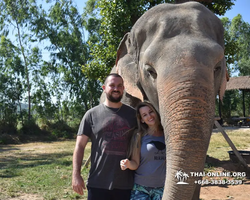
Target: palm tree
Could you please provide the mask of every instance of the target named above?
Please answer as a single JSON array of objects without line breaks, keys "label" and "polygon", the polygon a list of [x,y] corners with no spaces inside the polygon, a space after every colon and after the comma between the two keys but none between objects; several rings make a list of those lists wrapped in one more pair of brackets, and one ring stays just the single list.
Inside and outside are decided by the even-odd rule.
[{"label": "palm tree", "polygon": [[186,181],[188,177],[189,177],[187,173],[183,173],[183,182],[185,180]]},{"label": "palm tree", "polygon": [[178,171],[177,172],[175,175],[175,179],[176,178],[179,180],[181,180],[181,178],[183,175],[183,174],[182,170]]}]

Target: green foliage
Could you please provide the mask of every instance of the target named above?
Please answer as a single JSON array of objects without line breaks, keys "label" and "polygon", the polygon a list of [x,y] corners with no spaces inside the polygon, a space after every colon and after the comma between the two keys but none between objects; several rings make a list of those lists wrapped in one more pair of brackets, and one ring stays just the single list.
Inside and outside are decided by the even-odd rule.
[{"label": "green foliage", "polygon": [[[239,13],[231,22],[228,18],[222,18],[221,20],[224,26],[225,32],[224,31],[225,45],[225,56],[227,61],[229,74],[233,73],[238,72],[239,76],[246,76],[250,75],[250,24],[243,21],[242,17]],[[242,103],[243,99],[243,93],[238,90],[233,91],[227,91],[224,98],[223,102],[222,110],[223,118],[230,122],[230,116],[243,116],[243,107]],[[246,115],[250,115],[250,99],[249,101],[250,94],[247,92],[245,95]]]},{"label": "green foliage", "polygon": [[246,76],[246,75],[250,75],[250,32],[250,24],[246,22],[244,22],[241,15],[238,15],[234,18],[233,18],[231,26],[232,37],[238,38],[237,39],[237,43],[239,50],[237,53],[237,57],[238,59],[236,63],[236,69],[238,69],[240,73],[239,75]]},{"label": "green foliage", "polygon": [[[230,31],[231,21],[230,23],[229,19],[224,17],[224,18],[221,19],[222,23],[224,27],[224,32],[225,50],[225,57],[228,65],[233,64],[237,59],[237,53],[239,50],[237,43],[237,38],[233,37],[232,36]],[[230,69],[229,67],[228,70],[231,75],[231,71],[234,72],[235,70],[234,68]]]},{"label": "green foliage", "polygon": [[11,41],[2,35],[0,43],[0,121],[2,120],[6,126],[6,127],[2,129],[2,132],[9,133],[13,131],[9,132],[11,127],[13,126],[12,130],[14,130],[17,124],[16,120],[17,118],[16,111],[17,113],[17,107],[19,103],[22,99],[23,92],[24,92],[22,83],[21,79],[16,77],[20,76],[24,73],[18,53],[18,49],[13,45]]},{"label": "green foliage", "polygon": [[[7,134],[0,134],[0,145],[14,144],[18,144],[19,142],[19,140],[17,140],[13,137],[11,136],[13,135]],[[0,127],[1,129],[1,124]],[[6,128],[5,126],[4,128]]]},{"label": "green foliage", "polygon": [[58,121],[54,123],[47,122],[49,123],[47,123],[48,129],[52,134],[54,136],[57,138],[61,138],[70,139],[74,138],[74,137],[76,134],[76,130],[75,130],[63,121]]},{"label": "green foliage", "polygon": [[229,90],[231,91],[226,91],[224,96],[223,98],[223,102],[221,107],[222,115],[223,120],[227,122],[228,124],[232,124],[231,119],[232,116],[236,115],[240,116],[239,115],[239,113],[237,114],[238,108],[237,106],[241,101],[238,91],[234,90]]},{"label": "green foliage", "polygon": [[[30,26],[30,22],[33,16],[33,12],[37,9],[34,1],[22,0],[24,1],[16,1],[4,0],[0,5],[1,11],[2,9],[1,15],[4,19],[2,26],[3,28],[1,35],[8,36],[8,31],[10,27],[15,31],[16,46],[9,46],[11,51],[15,50],[17,56],[14,55],[13,57],[18,57],[18,63],[22,73],[19,73],[19,69],[14,67],[7,62],[4,62],[3,65],[7,65],[11,69],[13,73],[17,74],[21,80],[24,92],[27,92],[27,96],[29,107],[29,118],[31,113],[30,111],[31,97],[31,87],[30,72],[33,68],[33,67],[37,65],[40,59],[32,59],[32,57],[37,58],[36,56],[38,48],[35,50],[30,42],[32,36],[28,30]],[[8,57],[8,54],[3,57]]]},{"label": "green foliage", "polygon": [[25,121],[19,131],[19,134],[24,135],[39,135],[43,133],[40,128],[37,124],[33,118],[30,120],[25,120]]},{"label": "green foliage", "polygon": [[214,13],[220,15],[224,15],[226,12],[227,11],[231,9],[234,4],[234,3],[236,0],[214,0],[211,2],[201,1],[202,4],[206,6],[206,7]]},{"label": "green foliage", "polygon": [[[32,0],[13,1],[9,0],[2,0],[0,4],[0,78],[0,120],[3,120],[7,127],[14,127],[11,132],[9,128],[3,129],[5,133],[16,132],[18,121],[24,127],[27,120],[32,120],[32,116],[36,118],[45,118],[68,124],[75,120],[74,127],[78,124],[79,120],[89,108],[97,105],[102,91],[100,85],[115,63],[117,48],[124,34],[129,31],[138,18],[146,11],[152,7],[161,3],[174,3],[174,0],[141,0],[137,1],[121,0],[110,1],[106,0],[88,0],[82,17],[73,0],[64,0],[58,1],[44,0],[40,1]],[[228,32],[226,49],[230,63],[234,63],[240,58],[235,68],[239,69],[242,74],[246,74],[250,71],[247,68],[249,61],[247,55],[247,46],[239,45],[243,41],[248,41],[248,35],[233,37],[232,31]],[[233,5],[233,0],[221,0],[205,5],[218,14],[222,14]],[[228,22],[228,30],[236,30],[240,26],[240,34],[247,30],[248,26],[239,19],[234,22],[236,28],[230,28],[232,22]],[[27,112],[22,111],[22,103],[28,103]],[[85,30],[88,30],[88,41],[85,43]],[[244,54],[235,55],[238,50]],[[55,136],[62,133],[55,132]]]},{"label": "green foliage", "polygon": [[47,50],[51,51],[51,62],[45,62],[42,69],[46,71],[51,71],[55,74],[51,77],[54,83],[53,88],[60,89],[59,91],[53,93],[61,103],[63,93],[68,91],[68,99],[77,104],[81,103],[81,107],[80,109],[82,113],[97,104],[100,94],[99,83],[96,76],[89,77],[87,73],[81,69],[86,64],[88,57],[88,52],[87,45],[84,41],[84,34],[83,25],[85,22],[78,12],[72,1],[64,1],[57,1],[51,8],[46,16],[43,11],[43,17],[35,20],[34,24],[39,24],[36,28],[35,25],[33,31],[39,36],[40,40],[49,40],[51,44],[46,47]]},{"label": "green foliage", "polygon": [[236,17],[235,16],[231,22],[228,18],[222,18],[221,20],[224,26],[225,32],[224,31],[225,45],[225,56],[229,65],[233,64],[229,70],[229,72],[234,72],[239,71],[239,75],[250,75],[250,58],[249,60],[250,54],[250,27],[249,23],[243,21],[242,17],[239,13]]},{"label": "green foliage", "polygon": [[[248,75],[249,77],[250,73],[250,57],[243,57],[242,60],[241,58],[239,62],[238,60],[238,65],[237,69],[240,71],[239,75],[244,76]],[[250,44],[249,46],[248,49],[250,46]]]},{"label": "green foliage", "polygon": [[[87,64],[83,66],[83,72],[88,74],[88,77],[99,77],[100,82],[103,82],[106,76],[110,71],[115,64],[116,57],[116,53],[119,43],[126,32],[129,32],[133,25],[142,14],[152,7],[162,3],[173,3],[178,2],[173,0],[157,0],[153,1],[149,0],[129,1],[119,0],[114,1],[102,0],[88,0],[84,15],[87,23],[84,25],[90,34],[89,38],[88,43],[90,47],[90,60]],[[208,3],[204,1],[202,3],[216,14],[222,15],[234,5],[233,0],[219,0],[221,1],[212,2]],[[98,17],[96,13],[100,13]]]},{"label": "green foliage", "polygon": [[29,135],[38,136],[39,141],[39,135],[40,137],[40,138],[45,140],[49,139],[53,139],[53,140],[61,138],[66,139],[73,139],[76,134],[79,125],[79,123],[77,127],[73,127],[69,126],[65,121],[58,120],[60,121],[54,121],[45,119],[41,119],[37,121],[36,122],[33,118],[32,120],[27,120],[21,127],[19,131],[20,136],[21,135]]},{"label": "green foliage", "polygon": [[[38,6],[38,1],[33,0],[15,1],[5,0],[0,2],[0,8],[2,11],[0,15],[0,84],[0,120],[12,121],[13,125],[17,127],[17,120],[21,120],[23,126],[27,115],[22,112],[21,103],[28,103],[28,120],[32,120],[31,114],[37,118],[44,118],[53,119],[57,121],[64,120],[71,117],[82,117],[85,112],[90,108],[98,104],[99,99],[101,92],[100,82],[95,75],[90,77],[81,68],[86,64],[89,55],[88,50],[88,46],[85,42],[84,36],[84,26],[85,22],[74,4],[74,1],[46,1],[42,0]],[[17,112],[17,106],[21,111]],[[48,58],[45,58],[44,51]]]},{"label": "green foliage", "polygon": [[[85,11],[85,15],[87,23],[85,28],[91,33],[88,42],[90,49],[90,61],[83,67],[83,71],[87,73],[91,78],[92,76],[99,77],[100,82],[104,82],[105,77],[109,74],[111,70],[115,63],[117,49],[120,42],[125,33],[129,31],[137,20],[145,11],[154,6],[158,4],[168,2],[166,1],[147,1],[143,0],[137,1],[128,1],[118,0],[114,1],[102,0],[93,2],[94,1],[90,0],[87,8]],[[99,18],[94,14],[94,10],[95,11],[99,12],[100,17]]]}]

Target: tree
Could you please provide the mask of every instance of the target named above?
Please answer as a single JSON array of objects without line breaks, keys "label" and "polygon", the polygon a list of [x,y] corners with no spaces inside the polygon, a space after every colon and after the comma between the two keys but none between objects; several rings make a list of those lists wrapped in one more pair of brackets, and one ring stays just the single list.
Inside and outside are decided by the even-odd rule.
[{"label": "tree", "polygon": [[[214,13],[218,15],[223,15],[227,12],[226,11],[231,9],[231,8],[234,4],[233,2],[236,0],[195,0],[198,2],[202,3],[204,5]],[[178,3],[182,3],[190,1],[194,1],[192,0],[176,0],[173,2]]]},{"label": "tree", "polygon": [[[24,119],[22,113],[18,113],[17,107],[22,110],[22,102],[28,102],[28,115],[30,120],[32,108],[36,110],[36,115],[43,118],[52,118],[59,121],[69,119],[68,115],[78,118],[82,117],[83,113],[90,108],[98,104],[101,92],[100,85],[114,64],[116,56],[116,51],[120,41],[125,33],[129,31],[138,18],[147,10],[156,5],[167,2],[174,3],[174,0],[141,0],[137,1],[127,0],[117,0],[113,1],[103,0],[89,0],[82,16],[78,11],[76,6],[73,0],[42,0],[40,5],[34,0],[4,0],[0,2],[0,34],[1,38],[0,45],[0,117],[16,124],[17,119]],[[233,1],[221,0],[215,3],[211,2],[205,2],[210,6],[218,13],[222,13],[231,6]],[[88,42],[85,41],[84,26],[89,33]],[[47,58],[42,55],[45,50],[47,54]],[[242,61],[242,67],[245,62]],[[46,9],[42,6],[46,5]]]},{"label": "tree", "polygon": [[[97,104],[101,93],[100,88],[100,83],[95,76],[90,76],[82,69],[87,62],[89,53],[84,37],[84,21],[72,1],[61,0],[63,1],[45,1],[50,9],[44,9],[42,4],[38,6],[35,0],[30,0],[14,1],[6,0],[0,3],[0,8],[5,12],[1,12],[0,19],[1,35],[5,38],[11,37],[9,48],[17,54],[6,55],[5,44],[2,45],[3,56],[19,57],[19,62],[17,67],[12,62],[10,65],[10,58],[4,58],[2,62],[2,69],[9,67],[8,74],[15,78],[19,77],[20,83],[22,87],[22,93],[19,100],[24,101],[26,97],[29,105],[29,116],[32,108],[37,109],[37,114],[43,117],[54,117],[53,113],[59,116],[61,105],[65,98],[71,102],[72,109],[78,108],[74,112],[82,116],[85,111]],[[45,51],[48,52],[48,59],[44,58],[41,53]]]},{"label": "tree", "polygon": [[[90,37],[88,42],[90,46],[90,61],[84,68],[90,75],[93,74],[99,77],[102,82],[104,78],[109,72],[111,68],[115,65],[116,53],[119,43],[126,32],[128,32],[140,16],[146,11],[152,7],[161,3],[181,3],[185,1],[163,0],[142,0],[138,1],[126,0],[117,0],[113,1],[103,0],[89,0],[86,7],[84,16],[87,23],[85,26],[90,33]],[[217,1],[205,0],[200,2],[202,3],[216,14],[222,15],[229,9],[234,5],[233,0],[223,0]],[[95,27],[92,25],[95,24]]]},{"label": "tree", "polygon": [[250,75],[250,24],[246,22],[244,22],[241,15],[239,13],[237,16],[233,18],[231,25],[231,37],[233,37],[237,39],[237,45],[239,50],[236,55],[237,56],[237,60],[235,64],[236,66],[236,70],[239,70],[239,75],[243,76]]},{"label": "tree", "polygon": [[239,71],[239,75],[243,76],[250,75],[250,42],[250,25],[246,22],[243,21],[242,17],[239,13],[236,17],[235,16],[231,22],[228,18],[222,18],[221,20],[223,24],[225,31],[224,35],[225,41],[225,53],[227,61],[227,63],[235,67],[229,70],[235,72]]},{"label": "tree", "polygon": [[[228,18],[222,18],[221,20],[224,26],[225,32],[224,31],[225,45],[225,55],[227,62],[228,66],[228,70],[230,74],[237,73],[241,76],[245,76],[250,75],[250,58],[249,60],[250,54],[250,25],[246,22],[243,21],[242,17],[239,13],[231,22]],[[229,118],[233,115],[243,116],[242,100],[243,99],[242,95],[244,94],[240,91],[226,91],[225,96],[223,102],[222,111],[225,118]],[[250,93],[245,94],[246,105],[250,104],[249,97],[250,99]],[[250,114],[249,108],[246,113]]]},{"label": "tree", "polygon": [[89,77],[86,71],[82,70],[82,66],[86,65],[88,57],[88,52],[87,45],[84,40],[84,32],[83,27],[84,21],[71,0],[69,1],[64,0],[60,1],[56,1],[51,7],[47,15],[44,11],[40,12],[37,18],[33,21],[34,26],[33,30],[36,34],[36,36],[40,41],[47,40],[50,42],[45,48],[50,51],[51,61],[47,61],[43,66],[45,71],[53,71],[54,73],[52,78],[54,82],[60,84],[55,88],[62,86],[60,89],[61,93],[57,93],[57,99],[61,101],[63,93],[66,93],[71,101],[78,105],[81,105],[81,109],[76,110],[76,112],[83,113],[91,107],[97,104],[100,95],[99,82],[95,76]]},{"label": "tree", "polygon": [[[231,23],[231,36],[237,39],[237,43],[238,49],[239,50],[236,55],[237,59],[235,63],[234,62],[235,68],[239,72],[239,76],[249,76],[250,74],[250,24],[246,22],[242,19],[242,16],[238,14],[236,17],[234,17]],[[239,95],[242,103],[243,95],[245,95],[244,100],[245,98],[246,111],[245,115],[249,116],[250,114],[250,93],[248,92],[244,93],[243,91],[239,91]],[[243,105],[244,104],[240,103],[237,108],[239,108],[237,110],[240,116],[243,116]]]},{"label": "tree", "polygon": [[32,18],[32,14],[31,10],[35,9],[34,8],[34,1],[22,0],[23,1],[4,0],[0,5],[1,10],[2,22],[5,21],[5,23],[2,23],[3,31],[4,35],[8,35],[8,30],[10,25],[12,29],[16,30],[16,33],[15,38],[17,42],[17,44],[16,48],[18,48],[19,53],[22,57],[22,62],[24,63],[18,67],[24,68],[22,70],[22,76],[23,80],[27,80],[23,84],[24,88],[27,92],[28,103],[29,107],[29,117],[30,119],[31,107],[31,92],[30,71],[32,66],[28,57],[28,56],[32,54],[32,49],[29,45],[30,36],[27,31],[29,26],[30,19]]},{"label": "tree", "polygon": [[[28,102],[29,107],[28,111],[30,120],[32,108],[36,110],[36,114],[32,116],[47,119],[52,119],[56,121],[66,120],[70,118],[68,114],[80,119],[85,111],[99,103],[100,92],[100,83],[95,76],[89,77],[82,69],[87,62],[89,52],[84,37],[84,21],[72,1],[68,1],[64,0],[60,1],[56,0],[52,1],[46,0],[46,4],[49,8],[43,9],[44,4],[38,5],[36,0],[5,0],[0,2],[0,8],[2,11],[0,14],[0,76],[0,126],[2,121],[12,122],[15,128],[19,119],[24,123],[23,112],[21,112],[23,103]],[[42,56],[46,50],[48,57]],[[31,122],[35,122],[32,118]],[[16,108],[19,107],[19,112]]]}]

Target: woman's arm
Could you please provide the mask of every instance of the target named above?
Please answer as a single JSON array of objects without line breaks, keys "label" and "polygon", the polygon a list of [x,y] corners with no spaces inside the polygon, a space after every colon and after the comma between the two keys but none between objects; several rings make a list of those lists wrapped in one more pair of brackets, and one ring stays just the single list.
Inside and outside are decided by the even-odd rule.
[{"label": "woman's arm", "polygon": [[139,134],[137,134],[136,142],[135,143],[133,148],[133,152],[130,160],[128,159],[124,159],[120,161],[120,165],[122,170],[126,170],[127,168],[131,170],[135,170],[139,167],[140,161],[140,156],[141,142],[141,138]]}]

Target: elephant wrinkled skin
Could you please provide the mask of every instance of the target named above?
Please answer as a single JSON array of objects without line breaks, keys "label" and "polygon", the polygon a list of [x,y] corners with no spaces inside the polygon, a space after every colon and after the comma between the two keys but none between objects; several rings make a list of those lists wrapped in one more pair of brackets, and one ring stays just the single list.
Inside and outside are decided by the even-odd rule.
[{"label": "elephant wrinkled skin", "polygon": [[[135,23],[130,32],[125,35],[118,48],[116,64],[114,68],[124,79],[125,88],[127,95],[123,101],[144,100],[150,100],[160,113],[165,134],[167,150],[167,169],[165,187],[163,199],[166,200],[172,199],[177,200],[199,199],[199,192],[200,186],[194,183],[202,178],[190,176],[190,172],[203,172],[206,155],[214,122],[215,102],[215,98],[218,93],[222,99],[226,85],[226,66],[224,56],[224,48],[223,27],[219,19],[209,10],[199,3],[191,2],[182,4],[162,4],[154,7],[149,10]],[[177,184],[176,173],[180,170],[189,175],[185,185]]]}]

